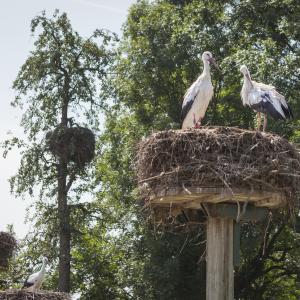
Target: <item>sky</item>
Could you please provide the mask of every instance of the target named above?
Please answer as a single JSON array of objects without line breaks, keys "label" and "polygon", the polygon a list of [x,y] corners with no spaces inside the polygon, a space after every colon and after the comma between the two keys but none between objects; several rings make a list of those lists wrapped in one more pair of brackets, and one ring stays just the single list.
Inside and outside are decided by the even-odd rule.
[{"label": "sky", "polygon": [[[28,0],[24,1],[16,0],[10,0],[8,1],[0,1],[0,36],[1,40],[0,53],[0,99],[2,106],[0,110],[0,141],[3,141],[12,135],[20,137],[24,136],[22,129],[19,125],[22,112],[17,109],[10,106],[10,102],[13,101],[15,94],[11,87],[13,81],[16,77],[21,66],[25,61],[33,45],[34,39],[31,35],[30,28],[30,23],[33,18],[45,10],[48,16],[52,15],[55,9],[59,10],[67,13],[73,27],[82,37],[88,37],[95,29],[100,28],[108,29],[120,35],[122,25],[125,21],[129,6],[137,1],[133,0]],[[8,178],[16,173],[18,168],[20,157],[18,151],[12,151],[5,160],[0,155],[0,189],[1,193],[0,202],[0,231],[4,231],[8,224],[13,224],[18,239],[24,237],[30,229],[30,224],[25,224],[26,209],[34,199],[19,199],[10,194],[10,190]]]}]

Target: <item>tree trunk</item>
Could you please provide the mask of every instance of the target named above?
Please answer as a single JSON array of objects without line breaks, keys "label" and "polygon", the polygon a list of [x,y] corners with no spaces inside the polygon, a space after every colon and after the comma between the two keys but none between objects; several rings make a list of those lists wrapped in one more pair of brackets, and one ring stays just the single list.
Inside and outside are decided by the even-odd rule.
[{"label": "tree trunk", "polygon": [[71,259],[70,252],[70,242],[71,238],[70,227],[70,219],[68,206],[67,199],[66,182],[67,174],[67,163],[64,159],[60,159],[58,169],[58,206],[59,228],[59,238],[60,242],[59,249],[59,271],[58,290],[62,292],[70,292],[70,263]]},{"label": "tree trunk", "polygon": [[[62,157],[59,159],[58,172],[58,206],[59,228],[59,239],[60,243],[59,248],[59,269],[58,290],[62,292],[70,292],[70,276],[71,254],[70,255],[71,247],[70,217],[67,198],[67,186],[68,164],[66,158]],[[66,75],[64,85],[64,93],[62,106],[61,123],[63,127],[67,128],[68,118],[69,90],[69,77],[66,71]]]}]

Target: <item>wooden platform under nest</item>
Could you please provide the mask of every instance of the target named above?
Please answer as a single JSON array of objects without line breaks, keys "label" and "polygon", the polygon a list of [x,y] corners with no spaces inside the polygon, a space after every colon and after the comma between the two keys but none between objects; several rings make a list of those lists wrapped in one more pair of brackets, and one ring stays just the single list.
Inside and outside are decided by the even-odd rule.
[{"label": "wooden platform under nest", "polygon": [[258,207],[276,208],[285,206],[287,202],[286,197],[284,193],[267,191],[250,191],[246,189],[241,189],[235,188],[233,189],[223,188],[203,187],[181,188],[176,187],[156,193],[151,194],[149,199],[152,205],[165,206],[170,206],[170,204],[183,208],[194,209],[201,209],[201,203],[221,203],[225,202],[229,203],[246,202],[250,203]]},{"label": "wooden platform under nest", "polygon": [[71,300],[71,296],[65,293],[55,292],[43,291],[39,291],[34,293],[21,290],[13,289],[12,289],[4,291],[0,291],[0,300]]}]

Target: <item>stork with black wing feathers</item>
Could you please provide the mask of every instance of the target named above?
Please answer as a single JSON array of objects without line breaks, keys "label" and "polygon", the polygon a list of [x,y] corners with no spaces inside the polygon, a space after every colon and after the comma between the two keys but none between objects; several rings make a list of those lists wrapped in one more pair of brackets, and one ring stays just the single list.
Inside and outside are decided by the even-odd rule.
[{"label": "stork with black wing feathers", "polygon": [[205,51],[202,55],[202,59],[204,67],[202,74],[196,80],[185,93],[184,98],[182,105],[181,118],[182,125],[182,129],[193,128],[198,128],[201,126],[201,122],[205,115],[208,106],[213,96],[213,86],[211,81],[210,68],[210,64],[212,64],[218,68],[218,67],[210,51]]},{"label": "stork with black wing feathers", "polygon": [[26,279],[22,288],[23,289],[24,289],[27,291],[34,292],[40,288],[45,277],[46,271],[46,266],[48,262],[48,258],[44,257],[42,266],[39,272],[37,272],[29,276],[28,279]]},{"label": "stork with black wing feathers", "polygon": [[263,84],[252,80],[248,68],[243,64],[240,69],[241,72],[244,76],[244,81],[243,86],[241,92],[241,96],[244,106],[248,105],[252,109],[257,112],[258,120],[258,130],[260,130],[261,124],[261,113],[264,113],[264,118],[263,131],[265,131],[267,126],[267,115],[269,115],[275,119],[280,119],[284,120],[293,118],[293,114],[291,108],[287,103],[284,96],[277,92],[274,86]]}]

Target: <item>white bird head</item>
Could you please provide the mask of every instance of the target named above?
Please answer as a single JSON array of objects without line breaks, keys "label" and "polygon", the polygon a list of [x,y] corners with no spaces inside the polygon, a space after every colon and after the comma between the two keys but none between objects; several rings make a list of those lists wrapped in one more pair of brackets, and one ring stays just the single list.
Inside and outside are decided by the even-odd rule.
[{"label": "white bird head", "polygon": [[209,61],[212,57],[213,59],[213,56],[211,52],[209,51],[205,51],[204,53],[203,51],[202,58],[204,60],[208,60]]},{"label": "white bird head", "polygon": [[240,70],[241,73],[245,75],[247,75],[249,73],[248,69],[246,65],[241,65]]},{"label": "white bird head", "polygon": [[210,64],[213,64],[218,70],[219,68],[214,58],[213,57],[212,53],[209,51],[205,51],[202,55],[202,59],[204,63],[207,62]]},{"label": "white bird head", "polygon": [[240,68],[240,72],[250,81],[251,81],[251,79],[249,71],[246,65],[242,65]]}]

